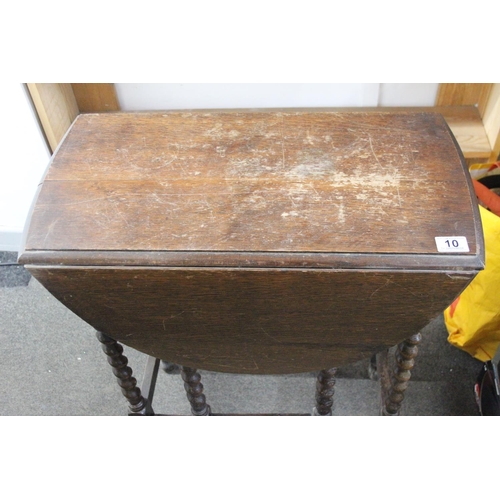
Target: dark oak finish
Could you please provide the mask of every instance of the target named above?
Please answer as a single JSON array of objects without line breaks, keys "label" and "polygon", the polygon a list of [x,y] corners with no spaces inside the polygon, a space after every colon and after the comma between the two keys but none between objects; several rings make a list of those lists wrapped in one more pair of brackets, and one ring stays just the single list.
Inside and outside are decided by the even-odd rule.
[{"label": "dark oak finish", "polygon": [[296,112],[200,112],[194,113],[80,115],[51,164],[34,210],[25,250],[232,252],[289,252],[435,254],[434,236],[459,234],[468,238],[472,254],[476,253],[476,229],[472,221],[474,214],[465,174],[461,167],[459,154],[441,114],[419,114]]},{"label": "dark oak finish", "polygon": [[161,367],[164,372],[170,374],[179,374],[181,368],[177,365],[168,361],[164,360],[161,360]]},{"label": "dark oak finish", "polygon": [[422,328],[448,305],[473,275],[465,273],[443,273],[357,270],[243,269],[104,267],[33,268],[30,272],[62,302],[78,315],[117,340],[138,350],[180,365],[195,366],[201,369],[238,373],[281,373],[318,371],[327,366],[339,366],[365,358],[385,347],[395,345]]},{"label": "dark oak finish", "polygon": [[[60,301],[94,327],[126,345],[178,365],[236,373],[283,373],[317,371],[362,359],[411,337],[445,309],[484,266],[484,246],[478,210],[463,157],[442,116],[436,113],[305,110],[229,111],[81,114],[54,155],[33,207],[20,261]],[[451,254],[437,252],[436,236],[466,237],[470,250]],[[195,373],[183,371],[191,391],[198,390]]]},{"label": "dark oak finish", "polygon": [[211,412],[210,406],[206,403],[206,399],[203,393],[203,385],[201,382],[201,376],[197,370],[195,369],[183,366],[181,369],[181,374],[188,399],[191,406],[191,411],[194,416],[209,416]]},{"label": "dark oak finish", "polygon": [[332,416],[334,391],[336,381],[335,380],[336,368],[321,370],[317,377],[316,388],[316,405],[313,411],[313,415],[324,416]]},{"label": "dark oak finish", "polygon": [[408,383],[411,377],[411,371],[414,366],[416,357],[418,352],[418,345],[421,340],[421,334],[417,333],[398,345],[396,356],[396,366],[390,380],[390,385],[385,403],[382,407],[382,414],[386,416],[394,416],[399,414],[404,397],[404,393],[408,387]]},{"label": "dark oak finish", "polygon": [[142,396],[141,391],[137,386],[137,381],[132,375],[132,370],[128,365],[128,361],[127,357],[123,355],[123,347],[113,339],[99,331],[95,334],[102,345],[102,348],[108,359],[108,363],[112,366],[113,372],[121,389],[122,393],[129,403],[130,415],[146,415],[147,403],[146,399]]}]

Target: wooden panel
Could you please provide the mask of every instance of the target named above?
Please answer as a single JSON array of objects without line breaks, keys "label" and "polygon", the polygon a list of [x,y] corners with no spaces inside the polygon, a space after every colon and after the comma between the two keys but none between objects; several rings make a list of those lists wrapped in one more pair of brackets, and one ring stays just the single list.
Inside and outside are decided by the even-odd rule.
[{"label": "wooden panel", "polygon": [[29,268],[34,276],[64,304],[92,326],[123,343],[148,354],[179,364],[212,370],[236,373],[287,373],[311,371],[364,359],[386,347],[393,345],[416,333],[448,305],[473,277],[472,273],[426,273],[293,270],[237,269],[222,269],[68,268]]},{"label": "wooden panel", "polygon": [[490,83],[443,83],[439,85],[438,94],[436,98],[436,106],[459,106],[470,105],[475,106],[477,105],[480,116],[483,116],[488,100],[492,84]]},{"label": "wooden panel", "polygon": [[483,158],[479,158],[475,157],[477,158],[467,158],[466,161],[467,166],[469,167],[475,164],[481,163],[485,163],[485,161],[486,161],[484,157]]},{"label": "wooden panel", "polygon": [[120,109],[116,93],[115,87],[113,83],[74,83],[71,84],[77,103],[79,111],[83,113],[91,113],[115,111],[119,111]]},{"label": "wooden panel", "polygon": [[54,83],[28,83],[27,85],[45,134],[52,152],[56,149],[61,140],[78,114],[78,107],[70,84]]},{"label": "wooden panel", "polygon": [[485,111],[483,120],[485,131],[491,146],[492,152],[489,161],[493,162],[496,161],[500,153],[500,83],[495,83],[492,88],[488,102]]},{"label": "wooden panel", "polygon": [[435,236],[459,235],[467,237],[472,254],[476,251],[474,217],[470,191],[461,158],[440,114],[407,113],[270,112],[236,112],[154,113],[80,115],[51,165],[34,210],[26,250],[90,250],[268,252],[436,253]]},{"label": "wooden panel", "polygon": [[488,159],[491,154],[491,147],[481,118],[478,109],[472,106],[463,106],[457,107],[453,106],[436,108],[442,114],[457,140],[465,158],[481,158],[483,161]]}]

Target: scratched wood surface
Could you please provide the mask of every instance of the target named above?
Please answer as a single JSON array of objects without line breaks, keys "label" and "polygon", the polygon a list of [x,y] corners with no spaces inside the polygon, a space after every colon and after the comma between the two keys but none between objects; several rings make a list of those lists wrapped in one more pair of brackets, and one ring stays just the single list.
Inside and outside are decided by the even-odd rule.
[{"label": "scratched wood surface", "polygon": [[[184,366],[237,373],[289,373],[323,369],[363,359],[416,333],[453,301],[483,266],[484,252],[480,223],[469,180],[457,146],[441,115],[421,113],[385,113],[274,110],[249,112],[231,111],[80,115],[55,155],[38,193],[20,259],[40,282],[67,307],[98,330],[138,350]],[[452,255],[436,251],[435,236],[466,236],[470,252]]]},{"label": "scratched wood surface", "polygon": [[476,252],[476,231],[470,193],[456,146],[440,114],[410,113],[355,113],[296,111],[245,112],[219,112],[122,113],[80,115],[55,156],[46,176],[33,212],[25,250],[72,250],[233,252],[341,252],[419,254],[437,254],[434,236],[460,235],[468,238],[471,254]]}]

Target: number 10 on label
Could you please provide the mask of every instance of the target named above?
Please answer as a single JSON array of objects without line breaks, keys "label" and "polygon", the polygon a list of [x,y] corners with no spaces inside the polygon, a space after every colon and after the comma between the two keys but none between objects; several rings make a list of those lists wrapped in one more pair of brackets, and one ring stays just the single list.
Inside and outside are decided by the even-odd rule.
[{"label": "number 10 on label", "polygon": [[466,237],[460,236],[445,236],[443,237],[435,237],[436,244],[438,252],[448,253],[451,252],[458,252],[462,253],[470,251]]}]

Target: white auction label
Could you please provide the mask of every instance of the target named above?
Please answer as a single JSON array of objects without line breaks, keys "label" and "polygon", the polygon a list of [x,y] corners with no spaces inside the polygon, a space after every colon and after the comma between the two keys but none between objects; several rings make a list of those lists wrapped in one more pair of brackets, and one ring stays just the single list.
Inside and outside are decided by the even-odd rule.
[{"label": "white auction label", "polygon": [[466,237],[460,236],[444,236],[442,237],[435,237],[436,244],[438,252],[448,253],[451,252],[459,252],[464,253],[470,251]]}]

